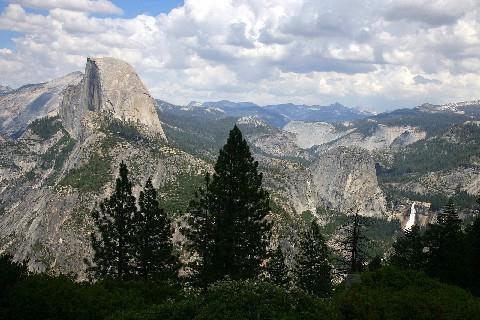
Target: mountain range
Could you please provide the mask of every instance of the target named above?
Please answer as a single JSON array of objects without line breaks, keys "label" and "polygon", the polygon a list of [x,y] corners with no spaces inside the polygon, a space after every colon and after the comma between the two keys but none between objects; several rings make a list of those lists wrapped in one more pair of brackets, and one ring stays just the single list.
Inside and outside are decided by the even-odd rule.
[{"label": "mountain range", "polygon": [[[181,224],[181,215],[197,187],[201,185],[203,173],[211,170],[219,149],[224,143],[230,129],[237,124],[245,136],[264,175],[264,184],[271,193],[273,217],[278,224],[277,232],[296,237],[296,224],[309,217],[315,217],[325,229],[334,233],[338,225],[337,216],[357,209],[364,215],[381,221],[386,226],[392,221],[397,221],[392,230],[398,230],[405,225],[412,202],[417,204],[416,224],[428,223],[448,197],[454,197],[461,209],[470,208],[480,190],[480,101],[463,102],[440,105],[426,104],[409,109],[401,109],[376,115],[335,103],[329,106],[312,106],[288,104],[261,106],[248,102],[193,102],[183,107],[153,98],[133,68],[121,60],[110,58],[87,58],[84,73],[76,72],[45,83],[28,85],[15,89],[0,87],[0,251],[12,252],[17,260],[27,260],[30,268],[37,271],[74,272],[84,277],[83,258],[90,255],[89,234],[93,229],[90,213],[97,203],[111,191],[119,163],[124,160],[129,166],[136,194],[150,175],[159,193],[161,205]],[[393,235],[387,234],[381,239],[387,241]]]}]

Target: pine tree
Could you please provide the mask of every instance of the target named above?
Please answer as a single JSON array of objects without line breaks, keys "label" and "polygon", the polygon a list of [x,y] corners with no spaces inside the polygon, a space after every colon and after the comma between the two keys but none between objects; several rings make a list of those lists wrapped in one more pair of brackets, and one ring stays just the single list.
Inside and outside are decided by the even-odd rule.
[{"label": "pine tree", "polygon": [[480,216],[477,216],[471,225],[467,228],[466,233],[467,254],[468,256],[467,265],[465,269],[468,270],[469,285],[468,286],[475,295],[480,295],[480,279],[477,273],[480,268]]},{"label": "pine tree", "polygon": [[98,234],[94,232],[91,235],[92,246],[94,251],[93,262],[89,269],[92,275],[99,279],[111,278],[118,279],[127,279],[133,276],[135,272],[133,262],[132,246],[134,233],[133,226],[133,218],[136,213],[136,200],[132,193],[132,185],[128,178],[128,170],[126,164],[122,162],[120,165],[119,176],[116,180],[115,190],[109,198],[103,200],[100,204],[100,210],[94,210],[92,215]]},{"label": "pine tree", "polygon": [[427,257],[424,251],[425,243],[423,236],[419,227],[418,226],[414,226],[410,229],[405,230],[403,235],[396,240],[393,245],[393,249],[394,251],[390,259],[390,263],[399,267],[411,270],[424,271],[427,261]]},{"label": "pine tree", "polygon": [[157,198],[157,192],[153,186],[151,178],[149,178],[146,183],[144,189],[140,192],[139,201],[139,210],[135,216],[134,222],[135,234],[135,263],[139,274],[143,279],[156,278],[167,280],[175,280],[177,275],[178,265],[176,258],[173,253],[171,221],[162,208],[160,208]]},{"label": "pine tree", "polygon": [[442,212],[437,215],[437,223],[429,225],[426,232],[425,237],[428,250],[428,260],[427,273],[444,281],[462,286],[463,278],[463,267],[465,263],[464,237],[461,228],[461,221],[456,211],[452,199],[450,199]]},{"label": "pine tree", "polygon": [[227,276],[233,279],[257,278],[261,271],[261,264],[267,257],[271,226],[266,217],[270,210],[268,193],[262,188],[262,174],[258,172],[258,162],[254,161],[246,141],[236,125],[230,132],[226,145],[221,149],[211,179],[207,174],[205,186],[198,194],[198,198],[191,203],[189,215],[189,225],[185,231],[189,246],[198,257],[197,266],[192,267],[198,278],[208,283],[221,279]]},{"label": "pine tree", "polygon": [[368,267],[368,271],[375,271],[381,268],[382,266],[382,258],[378,255],[377,255],[369,262]]},{"label": "pine tree", "polygon": [[314,220],[308,230],[304,233],[300,242],[300,246],[296,263],[295,273],[296,273],[297,286],[311,294],[322,297],[326,297],[330,295],[332,290],[332,279],[331,277],[332,269],[329,261],[330,251],[328,247],[317,223]]},{"label": "pine tree", "polygon": [[279,286],[283,287],[288,288],[291,281],[288,268],[285,262],[285,257],[282,250],[280,243],[272,253],[271,256],[267,263],[267,272],[269,281]]},{"label": "pine tree", "polygon": [[346,266],[344,270],[348,273],[356,273],[362,271],[364,263],[368,260],[368,255],[366,248],[369,240],[365,233],[365,229],[368,223],[365,217],[361,216],[356,209],[353,214],[349,215],[346,224],[342,226],[343,237],[340,240],[341,255],[347,258],[341,262]]},{"label": "pine tree", "polygon": [[195,194],[195,198],[190,202],[185,226],[180,230],[186,239],[185,246],[194,256],[187,264],[189,279],[191,283],[206,290],[208,284],[215,280],[212,260],[214,249],[214,237],[213,233],[214,225],[214,218],[212,212],[212,206],[213,196],[210,191],[211,177],[209,173],[205,174],[205,185],[198,190]]}]

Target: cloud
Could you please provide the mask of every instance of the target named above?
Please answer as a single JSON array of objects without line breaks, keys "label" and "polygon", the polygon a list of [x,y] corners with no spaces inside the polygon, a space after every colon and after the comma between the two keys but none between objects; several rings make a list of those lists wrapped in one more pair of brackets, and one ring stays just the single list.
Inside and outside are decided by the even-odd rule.
[{"label": "cloud", "polygon": [[421,85],[426,84],[439,84],[443,83],[439,80],[435,79],[430,79],[425,77],[421,75],[418,75],[413,78],[413,79],[416,85],[417,84]]},{"label": "cloud", "polygon": [[10,3],[15,3],[25,7],[45,9],[53,9],[58,8],[76,11],[85,12],[92,12],[110,14],[122,14],[123,10],[114,4],[110,1],[104,0],[9,0]]},{"label": "cloud", "polygon": [[418,22],[426,24],[430,26],[435,26],[450,25],[456,23],[463,14],[458,12],[454,13],[439,10],[420,5],[404,5],[402,6],[397,6],[390,9],[385,15],[386,19],[390,21],[403,20],[411,22]]},{"label": "cloud", "polygon": [[342,0],[206,0],[200,1],[186,0],[183,6],[158,16],[142,15],[131,18],[92,15],[92,11],[107,13],[109,9],[83,8],[78,4],[94,1],[39,1],[47,11],[29,10],[34,0],[24,0],[9,4],[0,14],[0,29],[19,31],[9,48],[0,48],[0,72],[8,85],[17,86],[27,83],[44,81],[84,67],[86,56],[114,56],[131,62],[156,97],[182,104],[192,100],[230,99],[265,104],[285,102],[327,104],[337,101],[347,105],[361,105],[379,110],[387,107],[413,106],[425,101],[436,103],[474,98],[480,90],[480,9],[470,0],[407,1],[361,0],[356,1]]}]

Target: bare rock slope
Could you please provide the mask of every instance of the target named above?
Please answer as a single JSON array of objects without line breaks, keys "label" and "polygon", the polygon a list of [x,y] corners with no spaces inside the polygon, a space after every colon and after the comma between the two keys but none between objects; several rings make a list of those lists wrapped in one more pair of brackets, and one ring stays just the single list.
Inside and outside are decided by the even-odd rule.
[{"label": "bare rock slope", "polygon": [[61,117],[67,131],[75,137],[79,136],[82,131],[82,121],[89,112],[95,112],[112,117],[119,120],[137,125],[147,133],[152,133],[166,139],[155,107],[156,102],[132,67],[126,62],[113,58],[88,58],[83,79],[79,84],[68,87],[61,108]]},{"label": "bare rock slope", "polygon": [[63,92],[66,87],[73,84],[77,84],[82,78],[82,72],[74,72],[60,78],[40,84],[26,85],[14,90],[12,89],[6,90],[0,89],[0,131],[7,135],[16,137],[20,135],[25,129],[29,123],[36,119],[47,116],[53,116],[57,114],[61,103],[63,99]]},{"label": "bare rock slope", "polygon": [[367,150],[356,147],[338,147],[321,154],[310,168],[312,175],[312,180],[315,187],[316,195],[318,203],[332,209],[342,212],[351,212],[358,209],[363,215],[376,216],[386,212],[386,204],[384,196],[378,185],[375,169],[375,163]]},{"label": "bare rock slope", "polygon": [[[124,161],[128,164],[136,193],[150,175],[156,187],[164,186],[183,177],[199,175],[203,170],[208,169],[208,164],[189,154],[168,145],[155,109],[154,101],[131,66],[122,61],[110,58],[92,59],[87,60],[86,73],[65,88],[61,96],[63,100],[50,110],[46,116],[36,121],[30,122],[22,134],[16,139],[0,135],[0,252],[9,252],[18,260],[27,260],[31,271],[76,272],[81,278],[85,276],[84,258],[89,258],[91,254],[89,235],[93,228],[90,214],[95,205],[111,191],[119,162]],[[17,107],[10,105],[2,105],[11,112],[17,112]]]}]

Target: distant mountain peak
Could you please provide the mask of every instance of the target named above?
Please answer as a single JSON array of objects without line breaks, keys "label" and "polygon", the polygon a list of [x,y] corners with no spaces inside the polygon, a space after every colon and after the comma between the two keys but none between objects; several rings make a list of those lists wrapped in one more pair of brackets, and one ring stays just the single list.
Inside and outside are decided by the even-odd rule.
[{"label": "distant mountain peak", "polygon": [[445,113],[449,113],[465,114],[465,108],[472,107],[480,107],[480,100],[468,100],[470,101],[453,102],[440,105],[437,105],[429,103],[425,103],[418,107],[419,110],[425,112],[437,113],[441,112]]},{"label": "distant mountain peak", "polygon": [[186,108],[192,108],[201,107],[202,105],[202,103],[197,101],[193,101],[189,102],[186,106]]}]

